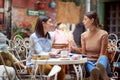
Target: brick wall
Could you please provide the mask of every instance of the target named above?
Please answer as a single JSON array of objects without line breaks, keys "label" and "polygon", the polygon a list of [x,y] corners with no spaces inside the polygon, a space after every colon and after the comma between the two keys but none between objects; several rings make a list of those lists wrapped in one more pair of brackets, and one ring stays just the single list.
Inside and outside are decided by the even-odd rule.
[{"label": "brick wall", "polygon": [[[53,20],[54,25],[56,22],[56,10],[57,6],[56,8],[51,8],[49,5],[51,1],[51,0],[13,0],[13,4],[12,19],[12,26],[24,26],[28,25],[28,27],[32,27],[33,30],[34,27],[36,22],[36,18],[39,16],[28,16],[26,12],[28,8],[29,9],[36,10],[35,2],[36,3],[38,1],[43,1],[44,2],[45,1],[45,8],[41,10],[47,11],[46,12],[46,15],[50,16]],[[57,5],[57,0],[54,0],[56,3]],[[42,9],[37,9],[40,10]]]},{"label": "brick wall", "polygon": [[0,0],[0,8],[3,8],[4,4],[3,6],[3,0]]}]

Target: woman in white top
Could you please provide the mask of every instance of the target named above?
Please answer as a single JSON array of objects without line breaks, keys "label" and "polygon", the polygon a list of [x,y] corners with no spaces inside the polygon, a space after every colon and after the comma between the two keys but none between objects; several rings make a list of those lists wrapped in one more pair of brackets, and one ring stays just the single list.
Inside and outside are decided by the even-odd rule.
[{"label": "woman in white top", "polygon": [[[37,55],[44,54],[48,54],[49,56],[49,53],[52,49],[52,45],[53,43],[51,34],[53,33],[49,31],[51,31],[51,27],[53,26],[52,21],[52,19],[50,17],[46,16],[41,16],[39,17],[38,18],[36,24],[34,33],[32,35],[31,33],[30,40],[31,46],[30,47],[30,51],[27,62],[27,66],[28,66],[32,65],[30,60],[31,60],[32,55],[35,54],[39,54]],[[45,74],[48,74],[49,72],[52,68],[52,66],[47,64],[46,63],[45,70]],[[64,75],[62,70],[58,75],[58,80],[63,80]]]}]

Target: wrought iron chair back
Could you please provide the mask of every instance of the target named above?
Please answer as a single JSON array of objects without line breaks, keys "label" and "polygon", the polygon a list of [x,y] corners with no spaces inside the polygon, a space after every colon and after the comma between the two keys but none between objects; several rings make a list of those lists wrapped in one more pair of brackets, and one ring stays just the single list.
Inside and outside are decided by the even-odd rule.
[{"label": "wrought iron chair back", "polygon": [[114,33],[111,33],[108,35],[109,43],[115,44],[115,46],[118,40],[118,36]]},{"label": "wrought iron chair back", "polygon": [[[12,53],[16,56],[20,63],[24,64],[25,66],[26,64],[26,60],[29,53],[29,49],[30,45],[29,46],[30,42],[29,44],[29,38],[24,38],[24,39],[18,35],[15,35],[13,39],[14,40],[10,40],[10,46],[12,50]],[[27,73],[26,69],[22,69],[19,65],[19,70],[15,65],[15,68],[17,72],[17,74],[19,78],[24,78],[22,77],[26,78],[31,77],[31,75]],[[13,64],[19,63],[17,62]]]}]

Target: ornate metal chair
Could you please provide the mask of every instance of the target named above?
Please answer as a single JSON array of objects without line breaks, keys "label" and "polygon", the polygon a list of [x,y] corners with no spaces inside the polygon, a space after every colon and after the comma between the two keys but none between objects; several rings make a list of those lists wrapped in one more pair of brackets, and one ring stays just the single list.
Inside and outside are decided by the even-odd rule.
[{"label": "ornate metal chair", "polygon": [[118,40],[118,36],[114,33],[111,33],[108,35],[109,43],[112,43],[116,45],[116,44]]},{"label": "ornate metal chair", "polygon": [[[110,59],[109,59],[111,64],[112,72],[113,76],[112,79],[118,79],[118,72],[115,70],[118,66],[118,61],[120,57],[120,40],[119,40],[117,35],[114,33],[110,33],[108,37],[109,38],[108,51],[109,54],[107,55],[110,55]],[[117,54],[117,58],[116,56]],[[116,58],[118,59],[115,59]]]},{"label": "ornate metal chair", "polygon": [[[11,52],[15,55],[13,56],[17,56],[16,57],[19,61],[20,62],[16,62],[13,64],[21,63],[25,65],[26,65],[26,59],[28,55],[29,51],[29,38],[24,38],[24,39],[18,35],[15,35],[13,39],[14,40],[10,40],[10,44]],[[31,78],[31,74],[28,74],[26,69],[21,68],[18,64],[18,66],[14,65],[16,71],[18,76],[20,79],[27,78]]]},{"label": "ornate metal chair", "polygon": [[109,39],[108,46],[108,53],[107,51],[108,54],[107,55],[110,61],[113,62],[115,54],[116,54],[116,51],[115,50],[117,49],[117,45],[118,37],[115,33],[110,33],[108,36],[108,41]]}]

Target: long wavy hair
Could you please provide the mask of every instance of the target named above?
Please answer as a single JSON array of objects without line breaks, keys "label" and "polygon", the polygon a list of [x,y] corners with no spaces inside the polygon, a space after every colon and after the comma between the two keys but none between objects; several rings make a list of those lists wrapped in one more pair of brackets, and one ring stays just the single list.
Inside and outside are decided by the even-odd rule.
[{"label": "long wavy hair", "polygon": [[51,18],[48,16],[42,16],[38,17],[35,28],[35,30],[34,30],[37,36],[37,37],[41,38],[39,37],[44,37],[48,36],[49,39],[50,37],[51,36],[47,33],[48,34],[44,34],[44,28],[42,27],[44,27],[42,23],[43,22],[47,23],[46,22]]}]

